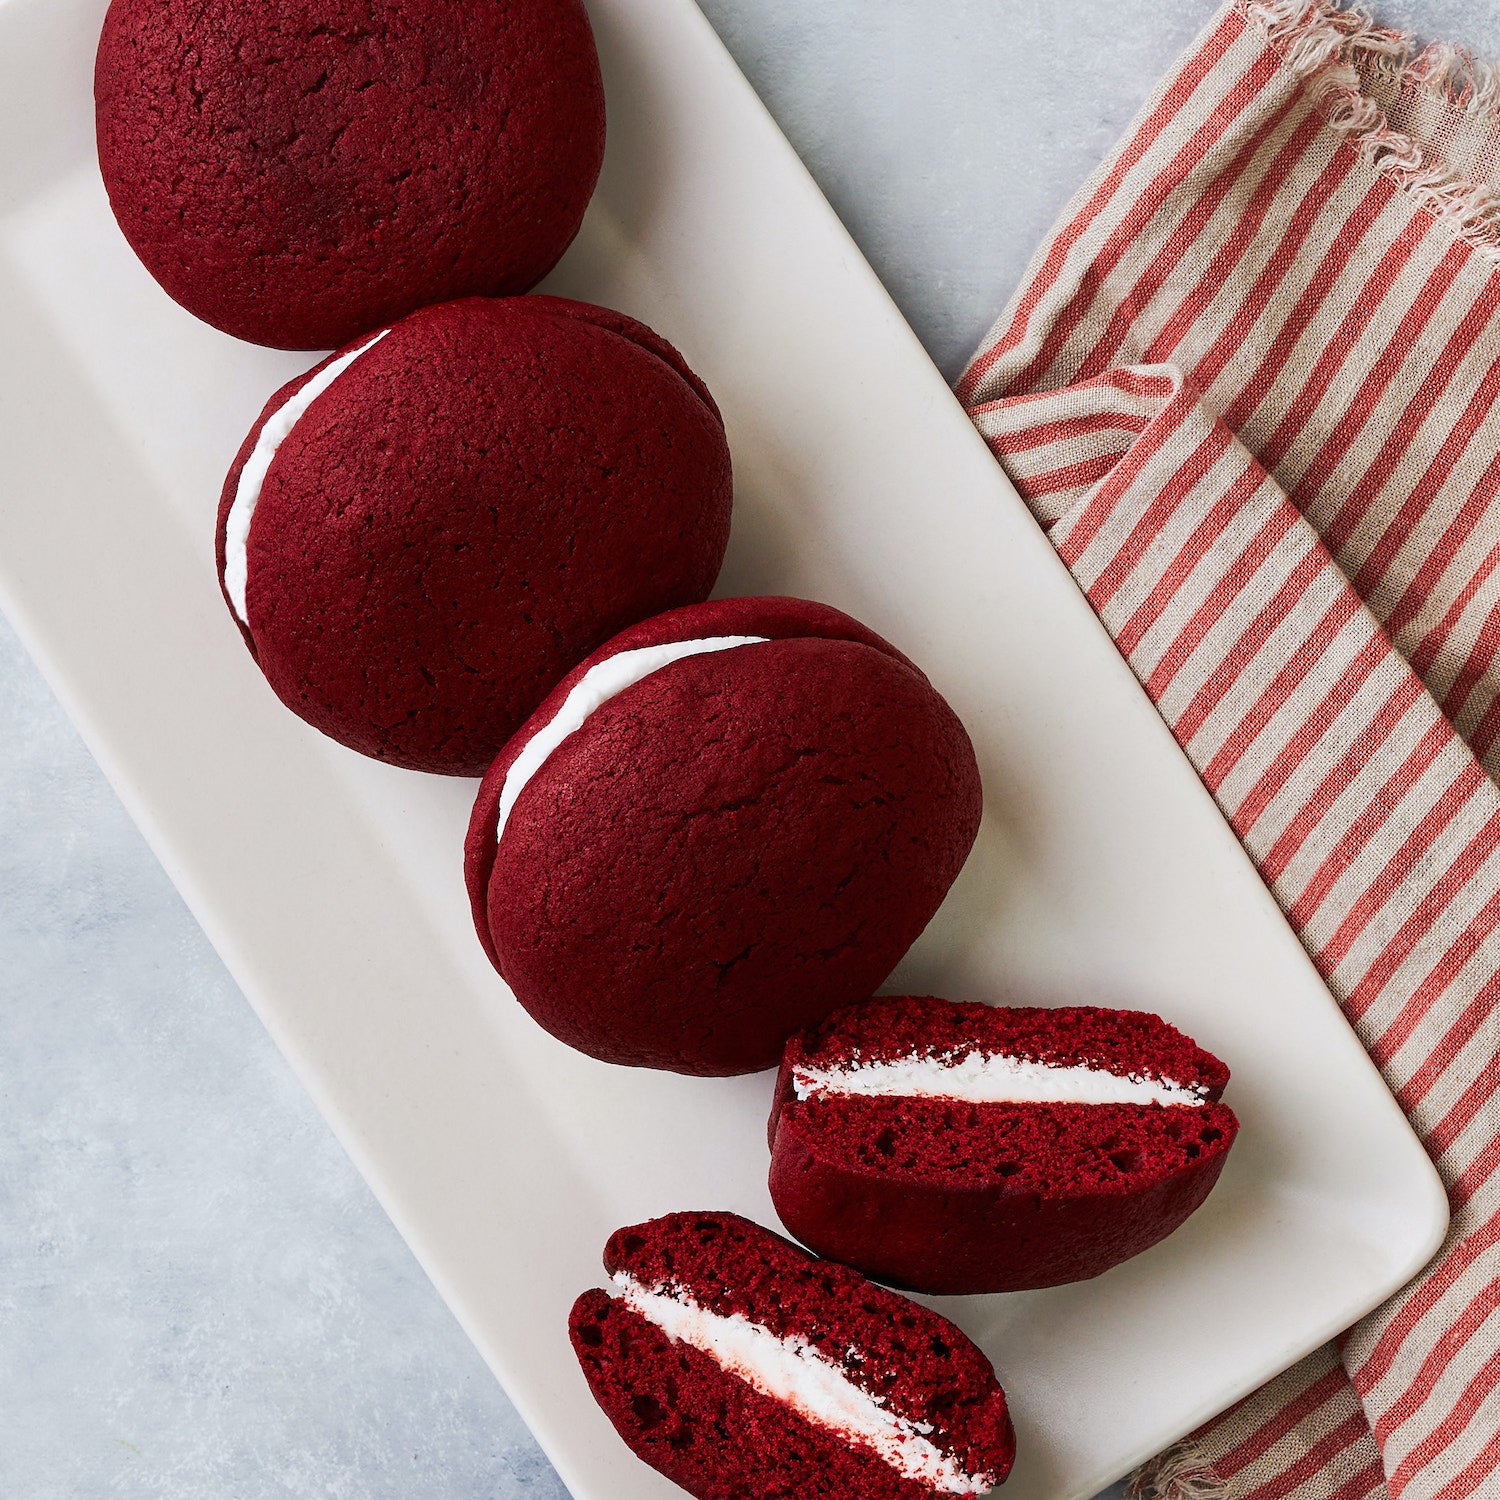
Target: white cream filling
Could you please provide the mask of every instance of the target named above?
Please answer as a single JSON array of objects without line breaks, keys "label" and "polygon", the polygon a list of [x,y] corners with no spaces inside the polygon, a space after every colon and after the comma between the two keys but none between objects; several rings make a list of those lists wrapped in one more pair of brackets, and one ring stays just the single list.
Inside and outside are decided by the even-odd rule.
[{"label": "white cream filling", "polygon": [[688,657],[764,642],[769,638],[754,636],[723,636],[687,640],[617,653],[592,667],[568,693],[556,715],[531,738],[508,770],[500,794],[495,838],[498,844],[520,793],[562,742],[585,725],[589,716],[620,693],[661,668]]},{"label": "white cream filling", "polygon": [[679,1288],[664,1292],[650,1289],[622,1271],[613,1277],[620,1299],[675,1340],[694,1347],[763,1394],[786,1404],[807,1420],[834,1431],[870,1449],[904,1476],[950,1495],[983,1495],[995,1486],[996,1476],[968,1474],[957,1460],[931,1441],[932,1426],[889,1411],[881,1400],[858,1388],[841,1369],[812,1347],[792,1337],[783,1338],[738,1313],[726,1316],[709,1312]]},{"label": "white cream filling", "polygon": [[916,1055],[885,1060],[859,1061],[831,1069],[797,1067],[793,1080],[796,1097],[804,1100],[813,1095],[928,1098],[978,1103],[1047,1103],[1203,1105],[1206,1091],[1203,1087],[1133,1074],[1123,1075],[1083,1065],[1056,1065],[1009,1055],[972,1050],[964,1054]]},{"label": "white cream filling", "polygon": [[277,451],[306,411],[355,361],[392,331],[387,328],[350,352],[333,361],[300,388],[263,423],[254,446],[241,471],[225,527],[224,587],[239,620],[248,626],[246,598],[248,579],[247,544],[251,524],[267,472]]}]

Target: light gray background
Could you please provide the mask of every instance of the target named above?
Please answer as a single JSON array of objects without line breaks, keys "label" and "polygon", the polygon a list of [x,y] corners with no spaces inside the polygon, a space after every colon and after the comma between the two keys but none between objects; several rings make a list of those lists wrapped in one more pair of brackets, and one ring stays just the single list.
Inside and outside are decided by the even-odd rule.
[{"label": "light gray background", "polygon": [[[0,1495],[9,1500],[82,1500],[111,1495],[254,1500],[266,1497],[510,1497],[557,1500],[566,1493],[260,1028],[8,628],[0,623]],[[1116,139],[1154,82],[1213,12],[1210,0],[704,0],[705,8],[947,375],[954,376],[1019,279],[1030,254],[1071,193]],[[1500,5],[1494,0],[1391,0],[1381,17],[1500,56]]]}]

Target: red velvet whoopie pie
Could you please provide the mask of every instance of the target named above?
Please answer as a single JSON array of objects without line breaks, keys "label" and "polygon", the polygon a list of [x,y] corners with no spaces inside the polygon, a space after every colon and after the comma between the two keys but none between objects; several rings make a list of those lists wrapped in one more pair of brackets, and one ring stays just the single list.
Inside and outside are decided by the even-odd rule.
[{"label": "red velvet whoopie pie", "polygon": [[95,67],[97,155],[112,207],[127,241],[167,293],[193,314],[234,337],[286,349],[329,349],[432,303],[474,295],[497,296],[526,292],[552,268],[577,232],[601,169],[605,135],[604,98],[596,49],[583,0],[294,0],[112,0],[104,21]]},{"label": "red velvet whoopie pie", "polygon": [[575,1303],[569,1323],[573,1347],[594,1397],[635,1455],[700,1500],[785,1500],[931,1500],[935,1497],[982,1495],[1005,1480],[1014,1462],[1015,1440],[1004,1393],[986,1356],[951,1322],[842,1266],[820,1261],[750,1221],[725,1213],[679,1213],[616,1232],[604,1251],[611,1289],[586,1292]]},{"label": "red velvet whoopie pie", "polygon": [[732,499],[731,465],[722,420],[708,390],[667,342],[630,317],[587,304],[534,296],[460,301],[431,307],[360,339],[283,388],[268,402],[229,471],[219,506],[216,553],[225,600],[262,672],[282,702],[323,733],[366,755],[412,769],[478,777],[550,689],[577,661],[634,620],[708,596],[727,546]]},{"label": "red velvet whoopie pie", "polygon": [[972,745],[951,708],[916,667],[880,637],[836,609],[790,598],[721,600],[673,611],[626,630],[584,661],[560,683],[484,776],[465,845],[467,882],[479,939],[518,1000],[554,1037],[605,1061],[707,1075],[739,1074],[775,1065],[788,1034],[875,990],[930,920],[966,859],[980,822],[981,788]]},{"label": "red velvet whoopie pie", "polygon": [[785,1228],[810,1248],[888,1283],[931,1294],[978,1294],[1040,1288],[1096,1276],[1169,1236],[1202,1204],[1220,1175],[1239,1125],[1221,1097],[1230,1075],[1224,1064],[1154,1014],[1091,1007],[1007,1008],[921,997],[889,997],[847,1009],[787,1043],[770,1124],[772,1197]]}]

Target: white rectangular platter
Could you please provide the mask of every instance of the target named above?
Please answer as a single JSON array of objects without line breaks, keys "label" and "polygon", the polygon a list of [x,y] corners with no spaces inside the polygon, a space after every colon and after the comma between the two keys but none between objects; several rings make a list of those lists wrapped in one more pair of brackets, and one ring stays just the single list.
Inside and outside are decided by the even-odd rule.
[{"label": "white rectangular platter", "polygon": [[[1231,1062],[1243,1135],[1211,1203],[1175,1238],[1091,1284],[944,1306],[988,1351],[1013,1398],[1021,1446],[1013,1500],[1069,1500],[1092,1492],[1350,1323],[1409,1277],[1438,1244],[1447,1215],[1436,1175],[1212,803],[908,328],[690,0],[591,0],[606,66],[612,129],[606,173],[585,229],[551,286],[641,315],[683,347],[724,405],[739,479],[734,541],[720,591],[799,593],[840,605],[881,630],[926,668],[973,732],[985,777],[988,817],[966,874],[891,986],[994,1000],[1094,1001],[1156,1008]],[[570,1053],[532,1026],[491,972],[470,932],[459,853],[472,786],[383,769],[323,741],[279,708],[258,677],[218,597],[211,558],[215,498],[231,455],[268,392],[309,361],[232,343],[169,304],[115,233],[93,161],[89,71],[103,0],[0,0],[0,598],[212,940],[428,1272],[535,1430],[577,1500],[663,1500],[676,1491],[627,1455],[590,1400],[565,1339],[565,1316],[615,1226],[676,1208],[728,1207],[774,1223],[764,1184],[768,1076],[716,1083],[614,1069]]]}]

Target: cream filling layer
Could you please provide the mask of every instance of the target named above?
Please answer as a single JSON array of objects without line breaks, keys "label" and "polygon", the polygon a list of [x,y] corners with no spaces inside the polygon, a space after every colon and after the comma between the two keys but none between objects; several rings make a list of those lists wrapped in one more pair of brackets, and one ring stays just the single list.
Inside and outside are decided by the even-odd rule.
[{"label": "cream filling layer", "polygon": [[613,1275],[618,1298],[675,1340],[704,1352],[723,1368],[765,1395],[784,1403],[804,1418],[870,1449],[904,1476],[948,1495],[983,1495],[995,1486],[996,1476],[971,1474],[930,1439],[933,1427],[889,1411],[882,1401],[857,1387],[840,1368],[815,1349],[793,1337],[783,1338],[738,1313],[726,1316],[710,1312],[677,1288],[671,1293],[652,1290],[624,1272]]},{"label": "cream filling layer", "polygon": [[520,793],[564,740],[583,727],[589,717],[607,702],[646,677],[668,665],[691,656],[765,642],[768,638],[756,636],[722,636],[687,640],[617,653],[592,667],[568,693],[555,716],[529,740],[507,772],[500,794],[495,838],[498,845]]},{"label": "cream filling layer", "polygon": [[262,426],[253,449],[242,468],[225,527],[224,587],[237,618],[248,627],[246,596],[248,581],[247,544],[251,523],[267,473],[278,449],[307,410],[352,364],[390,332],[387,328],[355,349],[328,364],[273,413]]},{"label": "cream filling layer", "polygon": [[793,1085],[798,1100],[817,1095],[926,1098],[978,1103],[1046,1103],[1203,1105],[1206,1092],[1203,1087],[1133,1074],[1123,1075],[1082,1065],[1056,1065],[1009,1055],[972,1050],[963,1054],[915,1055],[884,1060],[860,1061],[829,1070],[801,1066],[794,1071]]}]

